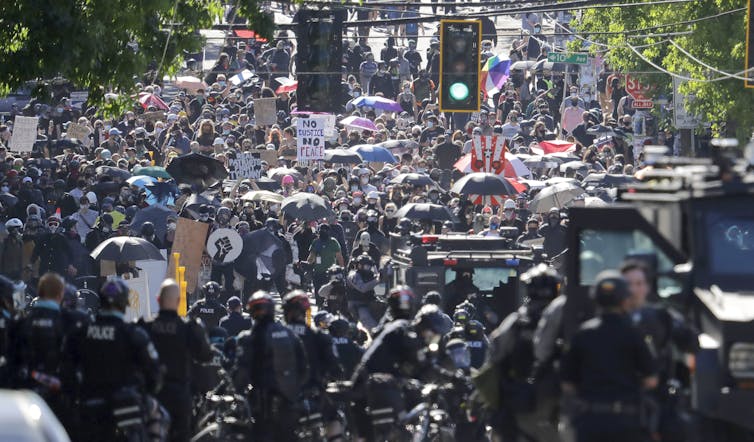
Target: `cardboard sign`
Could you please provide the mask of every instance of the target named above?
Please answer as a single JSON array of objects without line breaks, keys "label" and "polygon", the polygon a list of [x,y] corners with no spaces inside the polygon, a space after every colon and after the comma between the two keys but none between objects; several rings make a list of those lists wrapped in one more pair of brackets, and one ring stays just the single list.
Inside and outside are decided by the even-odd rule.
[{"label": "cardboard sign", "polygon": [[276,98],[258,98],[253,101],[254,112],[254,116],[256,124],[262,126],[277,124],[277,119]]},{"label": "cardboard sign", "polygon": [[67,138],[70,139],[74,138],[82,142],[82,144],[88,147],[92,142],[89,137],[90,132],[91,133],[90,129],[86,126],[75,123],[70,123],[67,128],[66,135]]},{"label": "cardboard sign", "polygon": [[325,130],[327,118],[325,115],[312,115],[308,118],[298,118],[297,123],[297,161],[303,161],[320,160],[324,158],[325,136]]},{"label": "cardboard sign", "polygon": [[209,235],[206,246],[208,255],[216,262],[229,263],[235,261],[241,254],[243,247],[243,242],[241,237],[235,230],[228,228],[222,228],[216,230]]},{"label": "cardboard sign", "polygon": [[[198,276],[201,269],[201,261],[208,229],[209,225],[207,224],[185,218],[179,217],[177,221],[176,230],[173,246],[171,252],[174,253],[180,253],[179,266],[186,267],[185,278],[187,282],[187,292],[193,292],[197,286]],[[168,269],[166,273],[166,277],[175,278],[175,263],[171,254]]]},{"label": "cardboard sign", "polygon": [[155,122],[160,121],[165,121],[165,112],[163,111],[154,111],[152,112],[145,112],[142,116],[142,117],[145,121],[146,122],[150,122],[154,124]]},{"label": "cardboard sign", "polygon": [[233,159],[229,159],[228,166],[229,180],[246,179],[258,179],[261,175],[261,159],[259,154],[251,153],[240,153]]},{"label": "cardboard sign", "polygon": [[10,142],[10,150],[18,152],[31,152],[37,139],[38,117],[27,117],[16,115],[14,120],[12,136]]}]

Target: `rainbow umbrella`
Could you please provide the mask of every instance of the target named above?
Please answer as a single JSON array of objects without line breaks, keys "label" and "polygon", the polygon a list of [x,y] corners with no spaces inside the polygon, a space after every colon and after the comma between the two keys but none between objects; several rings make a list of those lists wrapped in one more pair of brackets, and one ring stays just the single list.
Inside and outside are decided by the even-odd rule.
[{"label": "rainbow umbrella", "polygon": [[495,55],[488,59],[482,68],[481,73],[481,83],[482,89],[487,96],[491,96],[499,92],[509,77],[509,73],[511,64],[511,60],[502,55]]}]

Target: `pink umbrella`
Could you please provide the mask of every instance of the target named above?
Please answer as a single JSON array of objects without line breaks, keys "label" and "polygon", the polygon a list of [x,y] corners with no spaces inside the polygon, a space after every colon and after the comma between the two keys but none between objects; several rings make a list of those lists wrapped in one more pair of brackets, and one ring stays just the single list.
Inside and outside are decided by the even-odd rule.
[{"label": "pink umbrella", "polygon": [[143,92],[139,94],[139,101],[143,108],[146,109],[150,106],[153,106],[158,109],[167,111],[169,108],[165,102],[159,97],[151,93]]},{"label": "pink umbrella", "polygon": [[532,152],[537,154],[544,155],[559,152],[571,152],[575,150],[575,145],[576,144],[561,140],[551,140],[547,141],[543,141],[539,143],[539,147],[531,147]]},{"label": "pink umbrella", "polygon": [[375,131],[378,129],[373,122],[365,118],[361,117],[354,116],[350,116],[341,120],[340,124],[344,126],[359,129],[371,131]]}]

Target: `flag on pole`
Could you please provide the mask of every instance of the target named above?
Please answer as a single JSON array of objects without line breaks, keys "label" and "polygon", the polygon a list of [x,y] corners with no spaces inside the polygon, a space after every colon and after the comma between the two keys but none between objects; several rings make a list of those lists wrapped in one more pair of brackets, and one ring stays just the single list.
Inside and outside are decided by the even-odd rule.
[{"label": "flag on pole", "polygon": [[487,96],[491,96],[499,92],[505,83],[509,76],[511,61],[507,56],[499,55],[494,55],[488,59],[483,66],[481,72],[481,88]]}]

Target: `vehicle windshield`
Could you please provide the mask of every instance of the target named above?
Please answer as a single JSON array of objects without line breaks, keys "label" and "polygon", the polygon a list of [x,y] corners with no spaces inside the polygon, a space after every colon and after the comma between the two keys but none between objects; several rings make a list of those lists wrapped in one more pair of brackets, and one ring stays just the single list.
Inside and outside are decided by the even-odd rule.
[{"label": "vehicle windshield", "polygon": [[[704,226],[706,229],[705,236],[707,248],[707,264],[710,275],[710,283],[717,284],[722,290],[736,290],[748,287],[748,291],[754,291],[754,246],[754,215],[750,206],[746,207],[735,206],[731,202],[717,205],[706,213]],[[746,280],[747,284],[740,284]]]},{"label": "vehicle windshield", "polygon": [[[492,268],[478,267],[473,269],[472,280],[474,285],[482,291],[487,292],[493,291],[495,287],[500,287],[507,284],[510,278],[517,276],[517,271],[512,268]],[[447,268],[445,275],[445,283],[447,284],[453,281],[456,277],[456,273],[455,269]],[[468,269],[460,269],[464,270]]]}]

